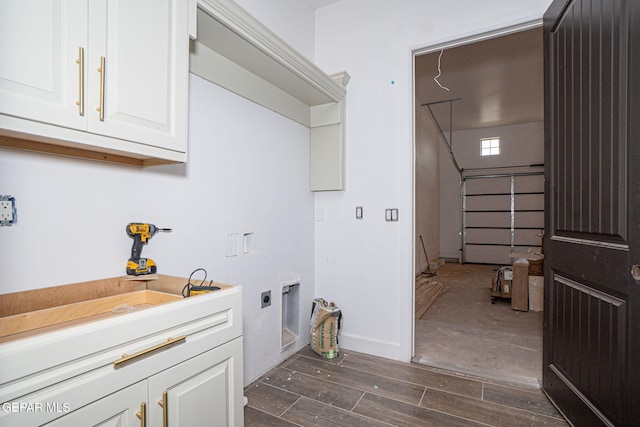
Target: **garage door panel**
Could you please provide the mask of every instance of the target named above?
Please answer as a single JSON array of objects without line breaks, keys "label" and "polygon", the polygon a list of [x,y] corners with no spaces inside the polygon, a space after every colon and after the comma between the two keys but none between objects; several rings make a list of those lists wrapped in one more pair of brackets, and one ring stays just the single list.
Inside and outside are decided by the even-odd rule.
[{"label": "garage door panel", "polygon": [[514,226],[517,228],[523,228],[527,227],[531,228],[533,227],[542,229],[544,226],[544,211],[538,212],[516,212],[514,220]]},{"label": "garage door panel", "polygon": [[500,244],[509,246],[511,241],[511,231],[507,229],[467,229],[467,241],[469,244],[476,243],[483,243],[481,244],[491,243]]},{"label": "garage door panel", "polygon": [[511,251],[509,247],[499,246],[480,246],[468,245],[467,247],[466,262],[473,263],[503,265],[508,265],[512,264],[510,255]]},{"label": "garage door panel", "polygon": [[512,174],[463,177],[463,262],[494,264],[512,264],[511,253],[539,249],[542,239],[538,236],[544,228],[544,181],[542,171],[523,174]]},{"label": "garage door panel", "polygon": [[509,193],[511,190],[511,180],[509,177],[489,178],[483,178],[485,177],[478,178],[466,177],[466,190],[467,194],[484,194]]},{"label": "garage door panel", "polygon": [[510,227],[511,214],[508,212],[472,212],[466,214],[466,227]]},{"label": "garage door panel", "polygon": [[520,245],[534,247],[541,247],[541,237],[538,236],[542,233],[540,229],[527,229],[525,230],[515,230],[514,239],[516,245]]},{"label": "garage door panel", "polygon": [[523,210],[540,209],[544,206],[544,194],[515,194],[514,199],[515,205],[515,209],[519,210]]},{"label": "garage door panel", "polygon": [[482,196],[468,196],[466,203],[467,211],[472,211],[481,210],[485,211],[492,210],[510,210],[511,202],[510,195],[484,195]]},{"label": "garage door panel", "polygon": [[524,176],[514,176],[514,189],[516,193],[529,192],[544,192],[544,179],[543,175],[528,175]]}]

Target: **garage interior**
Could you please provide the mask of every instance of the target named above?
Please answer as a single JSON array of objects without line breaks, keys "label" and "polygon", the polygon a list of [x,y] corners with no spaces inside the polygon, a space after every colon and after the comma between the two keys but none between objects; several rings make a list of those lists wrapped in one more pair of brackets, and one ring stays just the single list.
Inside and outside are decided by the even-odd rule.
[{"label": "garage interior", "polygon": [[[415,128],[415,270],[416,274],[414,362],[467,374],[539,388],[542,376],[542,239],[544,224],[544,123],[542,28],[536,27],[472,42],[466,41],[414,52]],[[533,293],[525,302],[511,295],[512,263],[529,262],[527,292]],[[496,276],[500,279],[501,290],[496,289]]]}]

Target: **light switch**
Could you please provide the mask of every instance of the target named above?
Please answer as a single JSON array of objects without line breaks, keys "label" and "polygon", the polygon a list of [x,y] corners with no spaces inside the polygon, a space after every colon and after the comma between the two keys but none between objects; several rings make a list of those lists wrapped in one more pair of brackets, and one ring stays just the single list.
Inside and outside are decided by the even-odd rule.
[{"label": "light switch", "polygon": [[356,209],[356,219],[360,220],[363,219],[363,207],[361,206],[357,206]]}]

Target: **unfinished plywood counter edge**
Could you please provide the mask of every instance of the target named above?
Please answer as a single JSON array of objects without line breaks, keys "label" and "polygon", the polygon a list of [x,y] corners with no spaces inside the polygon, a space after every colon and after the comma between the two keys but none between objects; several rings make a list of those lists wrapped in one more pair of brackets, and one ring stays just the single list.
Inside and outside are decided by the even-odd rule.
[{"label": "unfinished plywood counter edge", "polygon": [[[101,282],[107,293],[110,282],[119,293],[98,299],[122,298],[127,295],[144,293],[161,295],[158,304],[150,303],[148,308],[101,318],[75,322],[59,328],[5,338],[0,346],[0,402],[67,402],[71,412],[103,398],[136,382],[143,381],[166,369],[218,348],[232,345],[235,362],[228,367],[232,382],[226,382],[225,387],[236,384],[229,402],[242,401],[242,287],[216,283],[222,289],[211,293],[183,299],[179,294],[188,279],[168,276],[157,276],[124,284],[125,278],[114,278]],[[0,411],[0,425],[41,425],[63,415],[50,412],[24,414]],[[115,364],[126,355],[141,355],[130,362]],[[68,291],[84,284],[76,284],[61,288]],[[84,303],[93,304],[96,299],[87,299]],[[233,413],[240,416],[234,406]],[[218,362],[208,358],[213,365]]]}]

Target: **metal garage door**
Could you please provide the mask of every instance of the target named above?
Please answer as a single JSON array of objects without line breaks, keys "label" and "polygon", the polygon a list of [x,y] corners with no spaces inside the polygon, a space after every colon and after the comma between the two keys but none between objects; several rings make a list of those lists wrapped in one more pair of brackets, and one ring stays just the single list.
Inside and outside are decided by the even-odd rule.
[{"label": "metal garage door", "polygon": [[462,196],[463,202],[463,262],[489,264],[508,265],[512,264],[511,253],[515,252],[540,251],[541,235],[544,227],[544,181],[543,172],[530,172],[528,173],[513,173],[463,176]]}]

